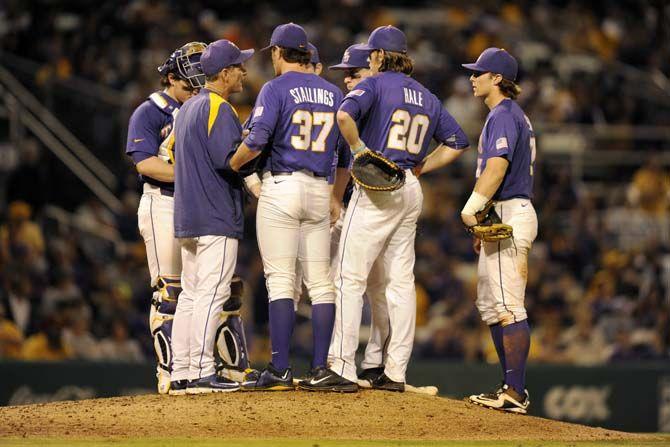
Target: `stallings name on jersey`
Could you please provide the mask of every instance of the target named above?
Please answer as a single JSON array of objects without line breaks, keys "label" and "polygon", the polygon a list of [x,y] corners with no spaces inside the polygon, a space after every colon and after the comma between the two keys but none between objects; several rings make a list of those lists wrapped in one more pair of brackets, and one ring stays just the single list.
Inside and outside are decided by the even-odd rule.
[{"label": "stallings name on jersey", "polygon": [[404,96],[404,101],[405,103],[423,107],[423,97],[422,92],[407,88],[403,86]]},{"label": "stallings name on jersey", "polygon": [[290,89],[289,92],[293,98],[295,104],[306,103],[304,102],[323,104],[332,107],[334,104],[334,99],[333,92],[321,88],[305,87],[295,87],[297,88]]}]

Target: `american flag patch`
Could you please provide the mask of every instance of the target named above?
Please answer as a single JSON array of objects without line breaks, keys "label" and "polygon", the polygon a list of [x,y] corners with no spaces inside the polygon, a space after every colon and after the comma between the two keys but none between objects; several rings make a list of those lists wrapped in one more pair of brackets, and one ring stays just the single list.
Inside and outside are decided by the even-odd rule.
[{"label": "american flag patch", "polygon": [[366,91],[359,89],[355,89],[357,90],[353,90],[346,96],[362,96],[365,92]]},{"label": "american flag patch", "polygon": [[506,137],[502,137],[496,140],[496,148],[497,150],[508,149],[508,143]]},{"label": "american flag patch", "polygon": [[258,106],[254,111],[253,117],[256,118],[262,115],[264,108],[263,106]]}]

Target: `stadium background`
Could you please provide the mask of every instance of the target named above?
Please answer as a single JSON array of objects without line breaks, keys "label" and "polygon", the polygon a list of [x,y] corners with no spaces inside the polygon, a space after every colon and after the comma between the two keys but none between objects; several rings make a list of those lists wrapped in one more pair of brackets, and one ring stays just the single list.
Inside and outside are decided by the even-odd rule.
[{"label": "stadium background", "polygon": [[[149,289],[144,246],[138,235],[136,214],[140,191],[134,169],[123,153],[128,115],[151,92],[159,88],[156,70],[173,49],[191,40],[210,41],[225,37],[245,48],[262,48],[276,24],[291,21],[304,25],[325,66],[338,62],[347,45],[366,40],[369,30],[381,24],[395,23],[407,33],[416,78],[437,94],[466,131],[475,146],[487,109],[474,97],[460,63],[472,60],[487,46],[505,47],[520,60],[520,101],[539,135],[534,203],[540,220],[539,235],[531,253],[527,301],[532,331],[530,362],[579,366],[640,364],[667,365],[670,349],[670,7],[663,1],[613,1],[405,2],[319,1],[306,10],[302,2],[203,1],[189,2],[135,1],[9,1],[0,6],[0,65],[23,84],[44,109],[52,112],[113,174],[108,186],[120,202],[94,195],[50,149],[48,140],[19,117],[29,108],[4,75],[0,76],[0,213],[0,360],[51,361],[152,362],[153,352],[147,324]],[[495,351],[473,305],[476,283],[474,254],[457,215],[472,185],[475,152],[473,148],[454,166],[421,178],[425,199],[417,240],[417,333],[413,358],[458,362],[495,362]],[[247,206],[247,234],[240,251],[238,271],[248,282],[249,296],[244,309],[253,361],[263,362],[268,358],[266,292],[254,234],[254,204]],[[244,118],[262,84],[273,75],[269,57],[259,53],[250,60],[245,92],[231,99]],[[295,357],[307,355],[311,343],[308,320],[302,317],[295,333]],[[324,70],[324,77],[342,86],[341,74]],[[44,113],[36,118],[49,125]]]}]

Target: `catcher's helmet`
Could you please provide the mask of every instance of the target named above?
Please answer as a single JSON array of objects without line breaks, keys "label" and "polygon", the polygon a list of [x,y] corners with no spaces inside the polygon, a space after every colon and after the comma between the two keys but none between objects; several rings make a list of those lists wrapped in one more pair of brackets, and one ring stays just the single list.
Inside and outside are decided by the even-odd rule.
[{"label": "catcher's helmet", "polygon": [[158,71],[161,75],[166,76],[171,72],[180,79],[187,80],[193,88],[199,88],[204,87],[205,81],[205,77],[200,64],[200,58],[207,45],[201,42],[189,42],[172,53],[169,57],[162,65],[158,67]]}]

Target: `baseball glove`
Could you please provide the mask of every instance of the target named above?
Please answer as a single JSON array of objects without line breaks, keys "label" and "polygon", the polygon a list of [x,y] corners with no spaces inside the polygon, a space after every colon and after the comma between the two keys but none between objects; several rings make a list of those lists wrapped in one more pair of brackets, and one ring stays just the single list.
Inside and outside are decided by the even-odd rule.
[{"label": "baseball glove", "polygon": [[363,188],[375,191],[393,191],[402,187],[405,182],[405,172],[395,163],[379,154],[368,149],[366,149],[355,155],[351,172],[353,179]]},{"label": "baseball glove", "polygon": [[513,233],[513,229],[510,225],[503,223],[495,210],[492,200],[489,200],[483,209],[475,214],[478,224],[471,226],[465,228],[472,235],[483,241],[492,242],[503,240],[512,237]]}]

